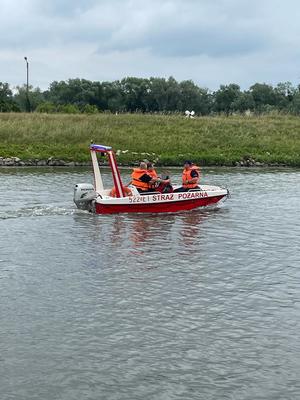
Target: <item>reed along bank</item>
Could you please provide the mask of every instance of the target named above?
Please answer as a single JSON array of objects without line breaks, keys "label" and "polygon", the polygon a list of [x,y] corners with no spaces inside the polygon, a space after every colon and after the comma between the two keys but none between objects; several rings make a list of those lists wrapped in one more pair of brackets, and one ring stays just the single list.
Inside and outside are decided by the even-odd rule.
[{"label": "reed along bank", "polygon": [[103,113],[89,115],[80,114],[0,113],[0,157],[17,157],[23,160],[56,158],[68,161],[88,162],[90,158],[88,147],[92,139],[96,143],[112,146],[117,153],[119,164],[130,165],[146,158],[160,165],[181,165],[186,158],[200,165],[238,165],[245,160],[255,160],[256,164],[300,166],[300,117],[288,115],[196,117],[192,119],[179,115],[121,114],[116,115]]}]

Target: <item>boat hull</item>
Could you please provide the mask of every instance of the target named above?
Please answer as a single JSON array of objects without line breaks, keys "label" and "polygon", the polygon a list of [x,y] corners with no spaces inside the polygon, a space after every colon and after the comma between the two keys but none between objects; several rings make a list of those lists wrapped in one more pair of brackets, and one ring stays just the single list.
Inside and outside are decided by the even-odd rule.
[{"label": "boat hull", "polygon": [[124,204],[106,204],[103,202],[95,202],[95,212],[98,214],[104,214],[127,213],[162,213],[175,212],[195,209],[196,208],[210,205],[218,202],[227,195],[226,193],[219,195],[200,198],[186,199],[174,201],[148,202],[135,202]]}]

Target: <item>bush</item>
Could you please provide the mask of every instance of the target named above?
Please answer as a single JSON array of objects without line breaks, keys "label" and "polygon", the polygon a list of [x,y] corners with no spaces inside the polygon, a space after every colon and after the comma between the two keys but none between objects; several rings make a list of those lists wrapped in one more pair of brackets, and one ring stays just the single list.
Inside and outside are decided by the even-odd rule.
[{"label": "bush", "polygon": [[8,99],[9,100],[0,100],[0,112],[20,112],[20,109],[16,103],[12,100]]},{"label": "bush", "polygon": [[43,113],[55,113],[56,111],[56,107],[54,103],[48,102],[43,102],[38,105],[36,109],[36,112]]},{"label": "bush", "polygon": [[57,108],[57,112],[67,114],[79,114],[80,112],[78,106],[71,104],[66,104],[64,105],[59,105]]},{"label": "bush", "polygon": [[83,109],[82,112],[86,114],[95,114],[99,112],[97,107],[94,105],[86,104]]}]

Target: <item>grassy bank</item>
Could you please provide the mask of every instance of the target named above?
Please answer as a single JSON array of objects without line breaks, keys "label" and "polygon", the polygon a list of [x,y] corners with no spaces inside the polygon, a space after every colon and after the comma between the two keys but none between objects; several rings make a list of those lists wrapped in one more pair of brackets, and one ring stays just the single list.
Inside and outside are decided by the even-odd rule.
[{"label": "grassy bank", "polygon": [[[88,148],[91,138],[96,143],[111,145],[116,150],[129,151],[119,155],[119,161],[123,163],[132,163],[141,158],[155,159],[159,154],[159,163],[167,165],[180,165],[184,159],[189,158],[202,165],[231,165],[244,158],[251,157],[259,162],[268,163],[281,163],[292,166],[300,166],[300,118],[292,116],[243,117],[239,116],[225,117],[204,117],[192,119],[186,119],[180,116],[146,115],[110,115],[106,114],[88,115],[80,115],[0,113],[0,157],[9,157],[14,156],[25,160],[30,159],[45,159],[52,157],[72,161],[86,161],[90,158]],[[151,155],[142,155],[139,153],[150,153]]]}]

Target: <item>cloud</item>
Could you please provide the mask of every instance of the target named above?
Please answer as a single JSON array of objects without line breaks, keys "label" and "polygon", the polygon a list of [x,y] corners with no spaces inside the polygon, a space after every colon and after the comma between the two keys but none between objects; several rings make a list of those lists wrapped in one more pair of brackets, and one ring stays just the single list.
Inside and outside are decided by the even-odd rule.
[{"label": "cloud", "polygon": [[157,30],[152,34],[148,34],[143,37],[132,38],[132,34],[125,38],[119,35],[122,39],[114,39],[100,45],[98,49],[99,52],[122,51],[126,52],[135,49],[149,49],[155,55],[162,57],[186,57],[206,55],[213,57],[222,57],[247,54],[256,51],[263,50],[268,44],[266,39],[261,39],[257,33],[243,31],[237,35],[234,30],[224,29],[224,33],[216,31],[214,27],[206,28],[196,26],[187,30],[186,27],[180,27],[168,26],[170,27]]},{"label": "cloud", "polygon": [[46,16],[57,16],[67,18],[72,18],[77,15],[79,15],[89,10],[99,2],[96,0],[61,0],[41,1],[37,0],[32,2],[35,9],[39,14]]},{"label": "cloud", "polygon": [[13,9],[8,6],[7,14],[13,14],[13,19],[8,21],[2,16],[2,30],[4,34],[0,37],[1,46],[7,48],[11,46],[33,48],[77,41],[81,42],[94,43],[100,52],[126,51],[140,49],[148,49],[154,54],[161,56],[186,56],[206,54],[214,56],[249,52],[264,47],[267,43],[266,38],[250,19],[245,23],[244,9],[229,7],[225,7],[224,2],[217,0],[213,5],[207,1],[198,2],[194,1],[167,1],[162,3],[154,0],[150,3],[135,0],[127,1],[104,1],[98,2],[94,0],[54,1],[46,2],[23,0],[23,6]]},{"label": "cloud", "polygon": [[[125,20],[117,24],[107,41],[99,45],[99,52],[120,51],[127,51],[131,49],[148,49],[159,56],[179,56],[184,57],[204,55],[209,55],[214,57],[238,54],[243,54],[262,49],[268,44],[267,34],[262,34],[256,25],[256,18],[246,20],[245,10],[238,7],[232,9],[224,7],[224,2],[217,1],[212,6],[211,2],[202,2],[190,1],[184,2],[174,1],[161,4],[155,2],[152,7],[143,12],[137,3]],[[123,16],[127,14],[124,9]]]},{"label": "cloud", "polygon": [[299,44],[300,28],[298,21],[300,6],[297,0],[254,0],[250,3],[245,0],[154,0],[150,2],[143,0],[54,0],[47,2],[39,0],[1,0],[0,29],[0,80],[20,85],[24,77],[24,55],[28,56],[30,63],[30,75],[32,84],[45,88],[51,81],[76,77],[98,80],[108,80],[121,79],[125,76],[174,76],[177,80],[192,79],[198,84],[214,89],[221,83],[236,82],[243,86],[259,81],[275,82],[289,80],[295,82],[300,79],[298,67],[300,60]]}]

